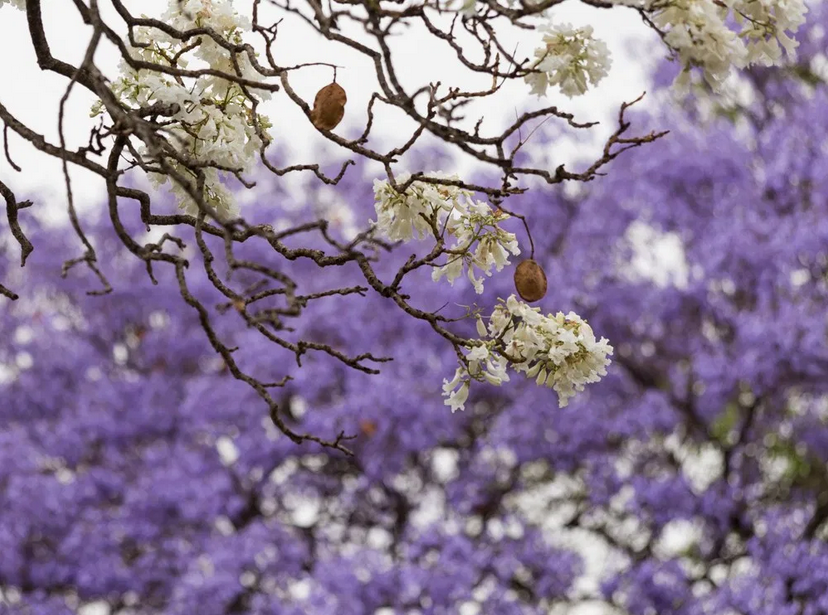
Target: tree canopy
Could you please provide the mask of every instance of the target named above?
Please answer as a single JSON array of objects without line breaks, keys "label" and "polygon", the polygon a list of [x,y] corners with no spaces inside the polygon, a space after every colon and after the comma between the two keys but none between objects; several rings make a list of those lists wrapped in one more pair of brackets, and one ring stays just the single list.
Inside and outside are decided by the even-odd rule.
[{"label": "tree canopy", "polygon": [[[244,311],[216,283],[234,269],[209,257],[226,249],[226,235],[205,233],[203,216],[178,235],[190,248],[187,287],[194,301],[216,312],[215,330],[247,373],[262,380],[277,367],[293,377],[272,391],[288,430],[334,440],[338,432],[354,433],[350,455],[308,440],[296,445],[262,413],[257,391],[238,379],[203,334],[203,315],[179,298],[181,267],[157,268],[157,287],[120,237],[145,231],[141,211],[125,210],[120,230],[106,216],[84,222],[99,259],[120,281],[104,296],[88,296],[94,273],[75,269],[63,280],[53,264],[76,250],[66,229],[26,225],[35,249],[22,275],[10,258],[20,247],[6,240],[0,280],[22,298],[2,306],[0,360],[6,367],[0,387],[0,587],[6,611],[49,615],[75,612],[83,605],[106,604],[112,613],[573,613],[676,614],[815,615],[828,612],[827,346],[828,134],[825,40],[828,14],[820,4],[800,37],[799,59],[780,68],[755,68],[743,73],[730,99],[695,93],[678,108],[661,89],[654,112],[632,118],[644,130],[670,125],[671,134],[611,163],[608,175],[576,192],[539,188],[509,198],[509,208],[531,213],[535,256],[550,281],[542,308],[578,312],[616,347],[607,375],[561,408],[549,390],[521,377],[494,387],[471,387],[464,413],[449,413],[436,385],[457,367],[456,347],[433,333],[433,321],[409,316],[367,284],[360,259],[320,268],[316,258],[297,259],[291,272],[307,297],[334,287],[354,289],[302,304],[302,318],[290,319],[290,334],[356,356],[393,356],[372,375],[328,353],[305,353],[297,370],[295,348],[274,346],[256,326],[240,329],[222,316]],[[283,236],[280,250],[321,250],[352,240],[360,221],[375,215],[370,171],[360,162],[332,189],[309,179],[301,206],[273,210],[273,200],[244,205],[252,224],[270,224],[274,233],[326,219],[325,234]],[[511,276],[492,276],[479,297],[472,284],[434,285],[428,267],[409,272],[423,312],[436,313],[513,294]],[[406,250],[392,250],[370,264],[379,279],[391,279],[410,261]],[[239,263],[270,262],[268,242],[241,242],[234,250]],[[255,268],[233,270],[232,283],[252,296],[264,290]],[[668,271],[640,265],[665,243],[682,257]],[[467,317],[451,325],[458,336],[475,336],[476,320]],[[277,178],[257,180],[292,203]],[[513,217],[503,228],[520,233],[521,221]],[[656,74],[657,83],[672,80],[669,67]]]}]

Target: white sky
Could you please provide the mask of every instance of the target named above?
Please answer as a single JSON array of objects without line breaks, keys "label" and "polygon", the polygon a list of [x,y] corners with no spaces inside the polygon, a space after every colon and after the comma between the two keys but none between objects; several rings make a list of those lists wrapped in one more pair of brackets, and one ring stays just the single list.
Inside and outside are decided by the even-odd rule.
[{"label": "white sky", "polygon": [[[569,0],[551,12],[552,20],[594,26],[596,35],[607,43],[615,60],[609,76],[595,90],[573,100],[552,93],[547,101],[528,96],[528,86],[521,82],[508,84],[495,96],[475,108],[485,118],[484,127],[499,128],[514,119],[516,112],[553,102],[563,110],[575,112],[579,121],[603,120],[603,127],[592,131],[597,137],[613,126],[619,103],[637,97],[645,88],[643,57],[650,61],[661,51],[658,44],[633,11],[624,9],[598,10]],[[63,77],[39,71],[28,35],[24,13],[6,5],[0,12],[0,83],[5,84],[0,93],[0,100],[22,121],[57,144],[57,109],[67,81]],[[337,78],[349,94],[345,119],[337,132],[364,127],[366,104],[373,90],[373,71],[363,57],[317,38],[306,25],[287,20],[280,27],[275,53],[277,61],[286,65],[311,61],[333,62],[343,67]],[[411,90],[437,80],[453,85],[486,87],[489,83],[476,80],[455,60],[448,46],[414,29],[395,41],[399,73]],[[19,199],[32,197],[63,210],[66,199],[58,161],[42,154],[10,132],[11,156],[24,170],[16,174],[0,155],[0,178],[15,190]],[[320,150],[330,157],[344,160],[350,153],[325,140],[281,91],[262,109],[275,125],[271,131],[275,143],[293,153],[289,163],[310,163]],[[53,56],[77,65],[82,58],[90,31],[80,20],[71,0],[49,0],[44,18]],[[77,86],[69,100],[66,127],[67,140],[73,148],[86,144],[93,121],[88,116],[93,97]],[[310,103],[318,89],[332,79],[328,67],[312,67],[292,74],[291,84]],[[72,178],[81,206],[95,204],[103,193],[102,182],[86,170],[72,169]],[[379,118],[374,132],[399,145],[410,133],[409,119]],[[518,57],[530,57],[541,35],[522,30],[507,33],[505,39],[518,48]],[[134,12],[158,17],[167,5],[166,0],[134,0],[125,4]],[[110,78],[117,77],[117,57],[111,45],[101,48],[95,60]],[[584,146],[568,143],[556,145],[549,168],[571,159],[575,152],[584,154]],[[106,0],[100,1],[109,24],[119,28],[121,23]],[[252,1],[235,2],[241,12],[249,11]],[[463,171],[470,161],[459,161],[456,168],[443,171]],[[631,54],[629,46],[635,44],[646,52]],[[591,144],[586,151],[597,151],[597,143],[585,137]]]}]

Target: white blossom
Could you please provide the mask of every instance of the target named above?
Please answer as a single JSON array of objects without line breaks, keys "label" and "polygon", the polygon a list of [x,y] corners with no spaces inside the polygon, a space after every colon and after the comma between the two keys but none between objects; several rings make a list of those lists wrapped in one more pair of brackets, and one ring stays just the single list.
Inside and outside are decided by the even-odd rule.
[{"label": "white blossom", "polygon": [[447,398],[444,403],[452,407],[452,412],[459,410],[464,410],[464,404],[468,397],[471,380],[485,381],[495,386],[499,386],[510,379],[506,370],[508,363],[506,358],[491,351],[494,341],[490,341],[465,349],[467,365],[462,365],[458,367],[452,380],[443,380],[443,395]]},{"label": "white blossom", "polygon": [[[375,229],[394,241],[421,240],[428,236],[437,239],[442,236],[448,243],[445,263],[434,267],[432,278],[435,282],[445,276],[451,284],[465,272],[477,294],[483,293],[483,280],[478,271],[490,277],[493,270],[499,271],[509,264],[509,254],[518,255],[520,251],[515,235],[500,228],[499,224],[510,217],[499,211],[494,211],[487,203],[471,200],[471,192],[452,185],[439,185],[417,180],[412,182],[403,193],[398,192],[387,180],[375,180],[374,184],[376,220]],[[438,171],[429,178],[460,181],[457,175],[448,176]],[[411,176],[403,173],[397,180],[398,185],[405,184]]]},{"label": "white blossom", "polygon": [[162,15],[162,20],[178,30],[185,31],[189,29],[205,27],[210,28],[224,36],[241,29],[246,30],[250,28],[250,23],[247,18],[238,14],[231,1],[223,0],[170,0],[167,11]]},{"label": "white blossom", "polygon": [[26,0],[0,0],[0,8],[2,8],[4,4],[9,4],[17,9],[25,11]]},{"label": "white blossom", "polygon": [[453,410],[462,409],[461,401],[467,399],[469,383],[472,379],[484,381],[497,386],[509,380],[506,370],[509,366],[514,370],[557,392],[560,407],[565,407],[573,396],[584,389],[587,384],[598,382],[605,374],[613,349],[604,337],[597,341],[591,327],[574,312],[543,315],[539,309],[530,306],[511,295],[506,301],[502,300],[490,316],[488,330],[478,321],[478,332],[482,339],[465,351],[465,363],[458,368],[452,381],[444,381],[443,394],[448,397],[445,405],[451,405]]},{"label": "white blossom", "polygon": [[[803,23],[807,8],[803,0],[671,0],[664,2],[653,0],[613,0],[613,4],[632,7],[645,12],[661,33],[665,44],[673,51],[683,70],[675,85],[679,90],[689,85],[689,70],[699,68],[713,89],[719,90],[733,68],[741,68],[753,64],[773,65],[779,63],[784,52],[790,60],[795,58],[797,42],[791,37]],[[593,37],[593,29],[589,26],[575,28],[568,23],[547,27],[542,46],[535,50],[535,61],[531,66],[532,72],[523,77],[534,95],[543,96],[549,86],[558,85],[562,93],[570,97],[583,94],[590,85],[595,86],[607,74],[611,64],[609,51],[603,42]]]},{"label": "white blossom", "polygon": [[456,370],[454,377],[451,381],[443,380],[443,393],[447,398],[444,404],[451,407],[452,413],[458,410],[463,410],[469,393],[469,388],[468,373],[462,366]]},{"label": "white blossom", "polygon": [[665,33],[664,41],[677,55],[684,68],[677,85],[684,88],[688,83],[688,72],[691,67],[699,67],[703,72],[706,81],[715,89],[719,90],[733,67],[740,68],[753,64],[771,65],[780,62],[783,47],[789,58],[794,58],[797,44],[790,36],[804,21],[804,15],[807,9],[802,0],[674,0],[653,12],[653,23]]},{"label": "white blossom", "polygon": [[490,328],[491,337],[502,337],[514,369],[553,389],[558,393],[560,406],[564,407],[576,392],[583,391],[586,384],[597,382],[605,375],[613,349],[605,338],[597,341],[590,326],[574,312],[542,315],[539,308],[533,308],[512,296],[495,308],[495,313],[501,313],[493,321],[500,324]]},{"label": "white blossom", "polygon": [[469,385],[468,381],[464,381],[460,387],[450,395],[445,404],[450,406],[453,413],[458,410],[463,410],[469,393]]},{"label": "white blossom", "polygon": [[589,84],[595,86],[607,75],[612,63],[609,50],[603,41],[593,37],[593,29],[590,25],[575,29],[569,23],[546,27],[547,34],[543,36],[543,46],[535,50],[534,54],[537,59],[532,66],[533,72],[525,76],[525,80],[531,87],[531,93],[541,96],[545,95],[548,87],[558,85],[562,93],[570,98],[585,93]]},{"label": "white blossom", "polygon": [[[413,238],[420,240],[434,233],[434,225],[440,228],[452,211],[460,206],[462,200],[470,197],[471,193],[456,186],[434,184],[429,182],[413,181],[402,194],[395,189],[388,180],[374,180],[375,208],[378,218],[374,225],[376,229],[393,241],[407,241]],[[436,172],[428,176],[433,179],[446,179],[459,182],[459,176]],[[398,185],[405,184],[410,178],[410,174],[404,173],[395,180]]]},{"label": "white blossom", "polygon": [[749,63],[757,63],[769,66],[778,63],[781,58],[780,44],[789,59],[795,59],[797,43],[788,33],[794,33],[804,22],[807,8],[802,0],[758,0],[754,1],[738,0],[732,4],[735,19],[742,27],[740,35],[747,43],[747,59]]},{"label": "white blossom", "polygon": [[712,87],[719,88],[728,75],[732,66],[740,67],[745,65],[747,58],[746,49],[742,40],[724,23],[728,13],[727,6],[714,4],[714,0],[675,0],[656,13],[652,21],[665,32],[664,42],[677,53],[679,61],[686,67],[698,66],[703,69],[705,78]]},{"label": "white blossom", "polygon": [[[184,31],[194,28],[209,27],[224,39],[235,44],[243,43],[243,33],[251,31],[251,22],[247,17],[239,14],[233,7],[233,2],[226,0],[169,0],[169,7],[161,18],[177,29]],[[255,82],[260,76],[253,66],[247,53],[237,54],[234,63],[232,55],[210,36],[201,37],[199,46],[194,50],[194,56],[214,69],[228,74],[237,75]],[[251,91],[260,98],[266,100],[270,98],[270,91],[252,87]],[[206,84],[214,80],[219,82],[212,87],[226,87],[227,82],[219,77],[203,77]]]},{"label": "white blossom", "polygon": [[453,239],[446,264],[435,268],[432,273],[432,278],[435,282],[445,276],[451,284],[459,277],[465,267],[468,278],[479,295],[483,292],[483,278],[476,276],[476,269],[490,278],[493,269],[499,272],[509,263],[509,254],[519,255],[520,251],[515,235],[500,228],[499,224],[509,218],[504,212],[494,212],[488,204],[480,201],[460,203],[454,208],[446,224],[446,234]]},{"label": "white blossom", "polygon": [[[178,156],[202,167],[205,179],[203,199],[222,216],[234,216],[237,210],[230,190],[221,183],[219,170],[206,164],[240,172],[249,171],[265,141],[269,141],[269,120],[252,110],[254,102],[235,82],[216,76],[207,76],[186,82],[160,72],[145,69],[135,70],[123,59],[120,66],[121,77],[113,82],[112,89],[121,102],[134,107],[146,107],[157,103],[177,106],[177,112],[170,116],[161,134]],[[142,44],[128,49],[133,58],[170,67],[172,57],[178,55],[177,66],[185,69],[192,58],[218,71],[254,80],[258,75],[246,55],[236,56],[241,73],[236,69],[229,52],[208,36],[200,36],[198,45],[188,53],[182,54],[185,43],[153,28],[139,27],[134,30],[135,39]],[[249,22],[234,10],[231,2],[220,0],[170,0],[164,20],[177,29],[184,31],[198,27],[208,27],[230,42],[241,43],[242,32],[250,28]],[[172,180],[172,191],[185,211],[194,215],[199,210],[186,188]],[[197,185],[196,176],[187,166],[165,155],[164,162],[187,181],[194,192]],[[151,180],[158,186],[170,181],[169,173],[149,173]],[[160,166],[156,153],[144,147],[138,152],[156,166]],[[260,98],[268,98],[269,92],[253,88],[252,92]],[[93,116],[104,110],[101,102],[93,107]]]}]

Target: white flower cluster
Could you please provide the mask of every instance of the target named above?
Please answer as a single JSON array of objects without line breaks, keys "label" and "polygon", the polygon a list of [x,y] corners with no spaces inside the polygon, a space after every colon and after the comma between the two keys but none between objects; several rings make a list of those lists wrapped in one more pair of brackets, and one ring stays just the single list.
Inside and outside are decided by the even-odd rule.
[{"label": "white flower cluster", "polygon": [[[733,67],[741,68],[754,64],[772,65],[781,61],[783,48],[789,58],[794,58],[797,42],[790,36],[804,23],[807,10],[804,0],[614,0],[614,4],[634,7],[651,16],[652,22],[662,33],[665,44],[675,52],[684,69],[675,84],[682,90],[689,84],[689,70],[694,66],[701,69],[707,82],[718,91]],[[592,26],[574,28],[569,23],[548,27],[541,47],[535,50],[536,61],[530,67],[534,70],[524,78],[532,93],[542,97],[550,85],[558,85],[562,93],[570,97],[583,94],[590,84],[594,86],[607,74],[611,64],[609,51],[603,42],[594,38]]]},{"label": "white flower cluster", "polygon": [[[471,193],[456,186],[442,185],[419,181],[413,181],[403,194],[398,192],[389,181],[376,179],[374,183],[375,209],[378,216],[375,227],[392,241],[407,241],[413,238],[421,240],[434,234],[434,226],[440,227],[453,209],[460,206],[462,200],[471,198]],[[437,172],[429,175],[434,179],[460,180],[458,176]],[[398,185],[406,183],[410,178],[410,174],[404,173],[395,180]]]},{"label": "white flower cluster", "polygon": [[769,66],[779,62],[782,53],[779,45],[784,49],[788,58],[795,59],[798,42],[791,37],[805,21],[806,5],[802,0],[755,1],[757,2],[740,1],[733,6],[736,21],[744,26],[740,35],[746,41],[748,62]]},{"label": "white flower cluster", "polygon": [[[263,116],[253,113],[251,100],[238,85],[220,77],[205,76],[191,82],[155,71],[134,69],[123,60],[120,67],[122,75],[111,88],[122,102],[136,106],[147,106],[157,103],[178,105],[179,111],[169,119],[163,130],[167,140],[179,153],[200,165],[208,164],[239,171],[249,170],[263,144],[256,127],[266,136],[269,123]],[[241,34],[250,24],[232,8],[232,3],[219,0],[170,0],[169,7],[162,19],[182,32],[197,27],[210,27],[218,35],[234,43],[241,42]],[[140,45],[130,50],[134,58],[160,65],[172,66],[172,58],[179,55],[176,67],[187,68],[189,58],[187,53],[181,54],[185,44],[154,29],[136,28],[135,36]],[[231,216],[236,212],[232,194],[221,182],[218,169],[207,167],[203,169],[205,177],[204,200],[222,215]],[[228,74],[237,74],[230,54],[208,36],[201,36],[198,45],[190,53],[197,62]],[[196,214],[199,208],[178,182],[172,182],[172,189],[184,210]],[[245,55],[237,56],[242,78],[255,79],[258,75]],[[180,163],[166,159],[176,172],[195,181],[193,173]],[[150,180],[161,186],[170,180],[168,174],[150,174]],[[269,98],[269,91],[253,90],[261,98]],[[101,112],[100,102],[93,110],[93,116]]]},{"label": "white flower cluster", "polygon": [[0,8],[2,8],[4,4],[9,4],[14,7],[20,10],[25,10],[26,0],[0,0]]},{"label": "white flower cluster", "polygon": [[444,275],[452,285],[466,267],[467,275],[477,294],[483,293],[483,279],[475,276],[475,267],[491,278],[493,266],[498,272],[509,264],[509,253],[516,256],[521,253],[515,235],[500,228],[498,224],[510,217],[500,211],[493,211],[487,203],[479,201],[465,203],[466,208],[456,207],[449,216],[446,225],[446,232],[453,237],[454,243],[449,249],[448,261],[445,265],[435,268],[432,273],[432,279],[438,282]]},{"label": "white flower cluster", "polygon": [[543,39],[543,46],[535,50],[536,61],[532,65],[533,72],[525,76],[525,80],[531,87],[531,93],[543,96],[549,86],[558,85],[562,93],[570,98],[585,93],[588,88],[588,82],[594,86],[607,75],[612,63],[609,50],[604,42],[593,37],[593,29],[590,25],[574,29],[569,23],[548,27]]},{"label": "white flower cluster", "polygon": [[[753,64],[771,65],[780,61],[782,54],[780,43],[790,59],[794,57],[797,42],[790,37],[804,21],[804,15],[807,9],[802,0],[673,0],[656,9],[652,22],[665,33],[664,41],[677,55],[684,68],[677,85],[685,88],[689,79],[689,67],[702,68],[706,82],[718,90],[730,73],[731,67],[741,68]],[[731,29],[734,24],[738,31]]]},{"label": "white flower cluster", "polygon": [[494,309],[488,328],[478,319],[478,334],[486,340],[470,349],[466,356],[467,365],[460,365],[451,381],[445,380],[443,390],[447,405],[454,411],[464,408],[471,380],[483,380],[496,385],[509,380],[505,370],[507,363],[516,371],[536,380],[537,384],[553,388],[558,394],[560,407],[565,407],[572,396],[583,390],[586,384],[597,382],[605,374],[613,349],[604,337],[597,341],[591,327],[575,313],[542,316],[539,308],[532,308],[512,295]]},{"label": "white flower cluster", "polygon": [[[432,277],[435,282],[445,276],[451,284],[461,275],[465,266],[468,278],[478,294],[483,293],[483,278],[475,275],[475,268],[490,277],[493,269],[500,272],[509,262],[509,254],[516,255],[520,253],[515,235],[500,228],[499,223],[509,218],[505,213],[493,210],[487,203],[472,200],[469,192],[453,186],[437,185],[414,180],[403,195],[394,189],[388,181],[374,180],[375,206],[378,217],[375,227],[392,240],[422,239],[429,235],[448,234],[454,242],[448,247],[447,263],[433,270]],[[459,177],[436,173],[431,177],[455,180]],[[402,175],[397,179],[398,184],[406,182],[410,176]]]}]

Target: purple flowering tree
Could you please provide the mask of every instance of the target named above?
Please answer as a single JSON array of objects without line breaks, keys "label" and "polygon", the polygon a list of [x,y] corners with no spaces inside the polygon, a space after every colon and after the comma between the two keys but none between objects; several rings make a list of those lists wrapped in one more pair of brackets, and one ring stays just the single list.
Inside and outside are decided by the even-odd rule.
[{"label": "purple flowering tree", "polygon": [[[177,269],[159,267],[153,287],[140,260],[130,257],[108,221],[85,220],[100,260],[118,272],[119,283],[104,297],[86,295],[95,273],[76,267],[64,281],[54,265],[77,251],[64,229],[26,227],[34,244],[24,275],[11,263],[20,246],[8,240],[0,267],[0,282],[22,297],[0,311],[0,612],[45,615],[69,614],[536,613],[816,615],[828,613],[828,348],[826,341],[828,242],[828,130],[825,43],[828,11],[815,7],[795,65],[745,73],[742,96],[726,104],[698,94],[681,112],[666,104],[638,123],[672,127],[670,136],[611,164],[611,173],[577,194],[536,190],[512,198],[512,208],[533,212],[535,255],[550,280],[543,311],[575,310],[612,341],[617,351],[607,376],[561,409],[550,391],[522,378],[470,391],[465,413],[451,414],[435,385],[458,364],[454,347],[434,334],[428,320],[410,318],[378,293],[364,290],[364,271],[354,259],[329,268],[298,258],[292,271],[307,295],[333,287],[355,290],[308,303],[288,333],[351,353],[391,356],[377,374],[364,373],[326,353],[296,354],[293,348],[277,348],[256,329],[231,326],[240,307],[221,293],[198,254],[222,252],[221,236],[184,235],[187,244],[209,246],[191,255],[188,306],[178,295]],[[249,209],[254,224],[294,225],[324,217],[331,235],[300,248],[321,251],[348,240],[350,221],[373,217],[371,186],[358,170],[344,176],[335,190],[308,182],[305,207],[273,212],[273,198]],[[245,372],[263,380],[277,368],[293,378],[274,390],[286,427],[299,434],[356,433],[351,456],[307,442],[297,445],[263,413],[258,392],[237,378],[205,338],[197,304],[210,310],[215,328]],[[406,278],[424,312],[466,316],[465,307],[512,293],[510,276],[493,277],[480,297],[467,285],[437,286],[422,268]],[[381,279],[393,278],[410,256],[397,249],[371,265]],[[214,265],[240,287],[257,285],[256,273]],[[239,244],[235,257],[254,263],[269,256],[260,246]],[[143,231],[140,211],[123,212],[123,229],[135,237]],[[646,266],[667,245],[676,267]],[[459,334],[475,335],[473,318],[453,323]],[[261,179],[270,195],[284,195],[281,184]]]}]

